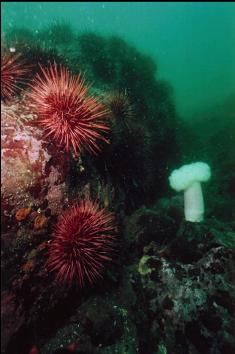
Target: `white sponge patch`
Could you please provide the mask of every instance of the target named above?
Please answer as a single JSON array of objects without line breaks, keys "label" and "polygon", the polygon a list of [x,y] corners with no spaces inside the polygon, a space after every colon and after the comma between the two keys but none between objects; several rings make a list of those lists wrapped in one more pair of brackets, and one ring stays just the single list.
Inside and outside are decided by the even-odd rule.
[{"label": "white sponge patch", "polygon": [[195,182],[205,182],[209,180],[211,176],[211,171],[209,165],[203,162],[197,162],[187,165],[185,165],[178,169],[173,171],[170,176],[169,179],[170,186],[177,191],[181,191],[186,189]]}]

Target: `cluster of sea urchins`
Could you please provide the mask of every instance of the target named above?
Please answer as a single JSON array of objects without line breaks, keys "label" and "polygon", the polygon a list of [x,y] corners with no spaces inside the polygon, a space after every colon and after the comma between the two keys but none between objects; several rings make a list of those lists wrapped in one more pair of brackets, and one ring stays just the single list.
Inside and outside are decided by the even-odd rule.
[{"label": "cluster of sea urchins", "polygon": [[[99,101],[88,94],[89,87],[85,85],[84,80],[80,75],[74,76],[65,68],[54,64],[44,67],[40,67],[41,73],[36,76],[31,85],[31,91],[26,95],[34,105],[38,116],[36,121],[43,130],[46,136],[66,151],[73,150],[76,156],[83,150],[95,153],[100,150],[97,140],[108,142],[105,135],[109,130],[107,122],[107,114],[109,110]],[[111,255],[115,238],[115,229],[114,216],[104,208],[100,208],[98,203],[87,199],[75,204],[61,215],[54,231],[54,236],[49,249],[49,257],[47,263],[47,269],[55,273],[56,280],[68,287],[75,283],[81,288],[87,283],[93,284],[96,280],[102,276],[105,262],[111,260]],[[2,100],[6,101],[15,96],[27,71],[19,55],[6,54],[1,57],[1,80]]]},{"label": "cluster of sea urchins", "polygon": [[100,208],[99,204],[90,200],[83,200],[73,205],[61,215],[55,228],[53,238],[49,248],[49,256],[47,264],[47,269],[55,273],[55,278],[59,283],[69,287],[74,284],[81,288],[86,284],[92,284],[101,277],[104,270],[104,264],[112,259],[112,254],[115,237],[115,224],[113,214],[108,211],[104,208]]}]

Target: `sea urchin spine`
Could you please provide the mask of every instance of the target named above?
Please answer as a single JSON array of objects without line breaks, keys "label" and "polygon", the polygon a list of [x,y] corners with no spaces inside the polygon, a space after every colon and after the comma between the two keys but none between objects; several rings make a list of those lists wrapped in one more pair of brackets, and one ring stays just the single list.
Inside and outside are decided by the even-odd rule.
[{"label": "sea urchin spine", "polygon": [[120,123],[127,127],[129,126],[129,122],[134,118],[134,110],[133,106],[130,101],[130,99],[126,90],[120,91],[121,90],[111,93],[107,98],[107,103],[106,103],[111,113],[111,116],[116,123]]},{"label": "sea urchin spine", "polygon": [[104,270],[104,264],[112,259],[112,254],[115,237],[115,229],[114,216],[104,208],[100,208],[98,202],[93,202],[89,200],[84,200],[73,205],[61,215],[55,228],[54,233],[54,237],[49,248],[49,257],[47,263],[47,269],[55,273],[56,280],[61,283],[67,286],[75,284],[82,288],[87,283],[93,284],[97,279],[101,277]]},{"label": "sea urchin spine", "polygon": [[99,139],[108,142],[104,135],[109,129],[107,122],[107,110],[104,105],[95,98],[88,95],[89,87],[85,85],[84,80],[80,75],[77,76],[71,75],[67,69],[54,64],[46,68],[41,66],[41,73],[37,75],[32,86],[32,91],[29,95],[33,101],[36,107],[39,116],[38,123],[44,130],[46,136],[51,138],[56,143],[60,146],[65,148],[67,152],[71,149],[77,154],[83,150],[87,150],[93,153],[97,153],[100,149],[97,143]]},{"label": "sea urchin spine", "polygon": [[25,82],[25,76],[29,69],[24,65],[23,59],[22,61],[20,54],[8,53],[3,53],[1,56],[1,99],[4,101],[8,101],[19,91],[20,85]]}]

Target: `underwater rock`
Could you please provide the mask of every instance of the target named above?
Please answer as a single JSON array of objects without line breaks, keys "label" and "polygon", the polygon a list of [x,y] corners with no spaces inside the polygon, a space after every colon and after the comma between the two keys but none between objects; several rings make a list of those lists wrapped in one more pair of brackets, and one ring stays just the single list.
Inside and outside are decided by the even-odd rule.
[{"label": "underwater rock", "polygon": [[23,324],[25,320],[23,312],[21,308],[16,306],[16,299],[14,295],[14,294],[5,291],[1,295],[1,318],[2,330],[1,353],[4,354],[8,343],[12,336],[20,329]]},{"label": "underwater rock", "polygon": [[[137,299],[135,301],[141,305],[136,311],[136,320],[137,332],[142,334],[138,337],[139,341],[140,353],[155,353],[162,342],[167,353],[181,354],[196,353],[221,353],[225,347],[229,353],[234,350],[235,344],[233,335],[235,302],[234,272],[235,248],[235,233],[234,223],[226,224],[213,219],[209,219],[202,223],[191,223],[183,220],[183,214],[174,211],[182,211],[179,204],[161,200],[151,209],[141,208],[127,218],[124,231],[126,251],[124,260],[124,264],[132,264],[127,267]],[[137,320],[142,312],[142,321]]]},{"label": "underwater rock", "polygon": [[64,200],[66,196],[65,178],[66,174],[66,165],[68,165],[68,158],[65,154],[48,147],[41,138],[41,132],[36,127],[32,125],[32,119],[36,117],[33,108],[29,106],[27,102],[18,100],[10,106],[2,105],[2,130],[1,134],[2,150],[2,165],[1,184],[2,186],[1,197],[4,202],[2,212],[4,224],[8,223],[10,228],[12,214],[15,210],[17,221],[25,220],[22,210],[26,211],[34,205],[38,206],[47,200],[52,213],[56,213],[62,208]]},{"label": "underwater rock", "polygon": [[41,349],[41,354],[53,353],[62,352],[62,347],[65,352],[70,344],[72,342],[76,343],[76,347],[79,353],[93,354],[104,353],[102,354],[121,353],[128,353],[132,354],[136,353],[136,342],[134,326],[131,322],[127,311],[115,300],[115,296],[108,294],[103,294],[100,296],[94,295],[89,299],[83,302],[74,313],[67,322],[67,324],[58,330],[56,334]]},{"label": "underwater rock", "polygon": [[143,208],[137,210],[134,214],[127,218],[126,223],[124,229],[124,234],[127,254],[128,260],[133,262],[134,259],[142,254],[144,247],[148,245],[152,241],[154,241],[160,251],[167,244],[175,238],[176,234],[176,230],[177,225],[174,219],[167,215],[163,215],[156,210]]},{"label": "underwater rock", "polygon": [[177,232],[176,236],[169,246],[169,250],[172,259],[180,260],[183,263],[193,263],[203,257],[205,253],[209,251],[213,247],[219,246],[221,245],[227,247],[235,248],[235,233],[232,228],[229,224],[216,223],[209,220],[206,222],[201,224],[199,223],[194,223],[183,221],[182,222]]},{"label": "underwater rock", "polygon": [[235,348],[234,338],[232,334],[235,323],[234,319],[235,303],[235,289],[233,285],[235,275],[233,267],[235,256],[234,250],[222,247],[211,247],[209,251],[201,254],[201,256],[191,264],[185,264],[175,260],[159,256],[152,246],[147,252],[145,266],[152,270],[141,275],[143,289],[149,313],[149,319],[151,321],[150,337],[155,338],[156,342],[163,340],[169,353],[218,353],[223,352],[222,348],[228,346]]},{"label": "underwater rock", "polygon": [[[78,311],[84,311],[83,316],[79,316],[82,318],[82,324],[85,334],[90,336],[92,344],[95,346],[101,345],[106,346],[114,344],[122,336],[123,332],[123,324],[121,320],[120,316],[112,305],[109,301],[104,301],[90,301],[86,306],[85,312],[82,308]],[[105,305],[105,311],[106,312],[102,311]]]},{"label": "underwater rock", "polygon": [[170,217],[175,221],[177,228],[178,229],[184,216],[184,205],[183,196],[181,195],[176,195],[170,198],[162,198],[157,201],[154,205],[154,209],[158,210],[162,215],[166,215]]}]

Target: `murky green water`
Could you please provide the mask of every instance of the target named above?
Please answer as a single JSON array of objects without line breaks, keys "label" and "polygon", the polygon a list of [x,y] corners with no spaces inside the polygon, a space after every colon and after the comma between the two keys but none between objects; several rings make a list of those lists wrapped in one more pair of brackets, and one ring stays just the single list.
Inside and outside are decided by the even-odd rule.
[{"label": "murky green water", "polygon": [[160,3],[130,3],[108,2],[86,3],[74,2],[44,3],[40,2],[34,3],[2,3],[3,12],[2,21],[3,30],[16,26],[26,26],[34,31],[45,26],[58,19],[64,20],[72,25],[75,30],[91,30],[101,34],[118,34],[138,47],[142,51],[152,56],[158,64],[158,75],[162,78],[169,80],[173,87],[179,113],[185,119],[196,118],[208,110],[213,109],[215,104],[223,104],[235,91],[235,49],[233,44],[235,40],[235,4],[230,2],[220,3],[201,2],[195,3]]}]

